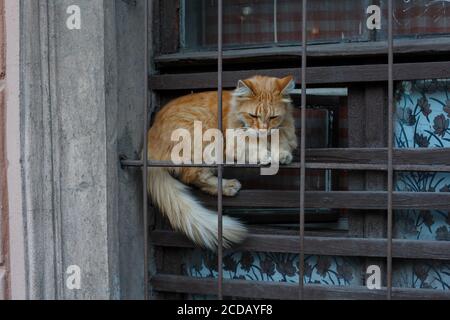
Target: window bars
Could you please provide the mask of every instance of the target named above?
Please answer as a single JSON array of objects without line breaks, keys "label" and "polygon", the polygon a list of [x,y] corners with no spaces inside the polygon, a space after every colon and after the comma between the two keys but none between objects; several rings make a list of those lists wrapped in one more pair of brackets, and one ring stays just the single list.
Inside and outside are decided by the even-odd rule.
[{"label": "window bars", "polygon": [[[405,199],[411,199],[410,195],[399,192],[394,194],[393,178],[394,170],[405,171],[435,171],[450,172],[450,163],[446,162],[435,165],[436,154],[432,151],[420,150],[424,155],[420,164],[407,162],[410,156],[415,160],[420,151],[408,150],[394,150],[393,140],[394,136],[394,80],[399,80],[404,73],[408,78],[408,64],[398,68],[394,65],[393,36],[393,0],[388,0],[388,34],[387,51],[388,57],[387,76],[376,75],[368,81],[379,81],[378,78],[388,80],[388,149],[352,149],[336,151],[337,157],[328,158],[319,151],[309,150],[306,154],[306,134],[307,82],[312,78],[314,83],[325,82],[323,74],[316,74],[307,67],[307,0],[302,0],[302,38],[301,77],[301,117],[300,162],[285,167],[300,170],[300,215],[299,238],[295,239],[281,236],[264,236],[267,241],[261,240],[262,236],[252,235],[251,241],[264,243],[257,248],[282,252],[299,252],[299,283],[296,290],[299,300],[321,294],[327,296],[325,289],[309,287],[309,294],[305,295],[304,276],[305,272],[304,253],[327,255],[346,255],[373,257],[386,257],[386,289],[370,293],[360,288],[349,290],[333,289],[335,293],[348,292],[347,298],[393,298],[392,279],[392,265],[393,255],[397,258],[415,258],[449,260],[450,256],[448,243],[433,243],[420,241],[396,240],[393,244],[393,208],[400,208]],[[383,202],[387,200],[387,239],[334,238],[330,239],[305,237],[305,207],[319,208],[326,206],[336,208],[362,209],[366,208],[379,209],[386,208]],[[224,167],[238,167],[255,168],[259,165],[231,165],[223,164],[211,165],[201,164],[177,165],[162,161],[149,161],[148,152],[148,131],[149,89],[144,92],[144,148],[142,161],[122,159],[122,167],[142,167],[143,197],[144,245],[144,278],[145,298],[148,299],[149,291],[148,247],[149,243],[148,216],[147,167],[202,167],[217,168],[219,185],[217,204],[218,218],[218,279],[205,281],[203,292],[209,292],[214,287],[219,299],[224,298],[222,221],[223,213],[222,179]],[[387,192],[373,192],[366,194],[362,192],[320,192],[305,192],[305,176],[307,168],[387,171]],[[223,0],[218,0],[218,61],[217,78],[218,100],[218,128],[222,131],[222,95],[224,84],[223,57]],[[420,208],[431,205],[447,209],[447,196],[420,193],[420,197],[407,206]],[[148,39],[149,23],[148,19],[149,1],[145,0],[144,10],[145,54],[144,82],[147,89],[153,84],[149,79],[149,46]],[[398,297],[424,297],[449,298],[448,294],[436,292],[412,294],[410,290],[398,290]],[[183,246],[184,241],[177,238],[168,238],[166,232],[162,231],[158,233],[162,240],[156,241],[155,245]],[[176,279],[160,274],[155,280],[156,285],[165,282],[167,287],[183,292]],[[257,284],[234,281],[227,292],[244,287],[248,290],[255,290],[262,284]],[[277,298],[291,297],[295,289],[291,286],[287,286],[283,289],[275,288],[273,295],[278,294]],[[359,71],[350,77],[353,82],[366,80]],[[183,286],[195,286],[196,280],[184,279]],[[449,67],[448,62],[438,62],[436,67],[442,75],[442,66]],[[379,66],[363,68],[367,72],[379,70]],[[338,162],[338,157],[351,159],[351,163]],[[332,249],[323,246],[327,241],[335,243]],[[272,74],[277,75],[286,71],[274,69]],[[317,158],[326,160],[313,162],[315,151]],[[254,249],[251,244],[247,245],[250,249]],[[340,67],[333,67],[335,72]],[[322,199],[327,193],[327,200]],[[368,156],[373,160],[367,162]],[[168,83],[166,78],[162,83]],[[427,202],[422,205],[421,200]],[[385,250],[385,254],[380,253]]]},{"label": "window bars", "polygon": [[143,125],[143,156],[142,154],[143,162],[142,172],[143,190],[143,205],[144,249],[144,297],[147,301],[149,297],[149,277],[148,244],[149,238],[148,234],[149,230],[148,217],[148,175],[147,171],[148,157],[148,136],[147,132],[149,125],[148,115],[149,105],[149,89],[148,85],[149,67],[149,45],[148,41],[149,35],[149,0],[144,0],[144,11],[144,71],[144,101],[143,108],[144,106],[143,117],[144,118]]}]

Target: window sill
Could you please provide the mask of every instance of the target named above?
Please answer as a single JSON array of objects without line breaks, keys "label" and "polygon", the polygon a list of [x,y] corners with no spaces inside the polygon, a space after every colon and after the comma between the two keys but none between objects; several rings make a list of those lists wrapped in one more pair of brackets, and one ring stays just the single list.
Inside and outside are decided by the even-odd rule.
[{"label": "window sill", "polygon": [[[383,56],[387,54],[387,41],[375,41],[373,42],[343,43],[310,45],[308,48],[308,57],[312,59],[335,58],[353,58],[357,57],[364,58],[370,57]],[[298,60],[301,55],[301,46],[283,46],[278,47],[271,47],[244,49],[234,49],[224,51],[224,63],[240,63],[248,61],[255,62]],[[396,55],[404,55],[411,54],[420,55],[441,54],[450,52],[450,36],[441,36],[441,37],[422,39],[401,39],[395,40],[394,47],[394,51]],[[179,65],[187,66],[215,64],[217,59],[217,51],[198,51],[196,52],[184,52],[159,55],[153,58],[155,63],[158,67],[173,67]]]}]

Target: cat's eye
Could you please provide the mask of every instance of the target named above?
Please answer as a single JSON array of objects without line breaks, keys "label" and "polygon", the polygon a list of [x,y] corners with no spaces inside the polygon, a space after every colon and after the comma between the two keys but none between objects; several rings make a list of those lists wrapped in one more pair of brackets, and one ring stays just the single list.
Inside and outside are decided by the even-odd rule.
[{"label": "cat's eye", "polygon": [[274,120],[279,118],[278,114],[277,116],[274,116],[270,117],[270,120]]},{"label": "cat's eye", "polygon": [[258,118],[258,116],[254,114],[250,114],[249,112],[249,116],[253,118]]}]

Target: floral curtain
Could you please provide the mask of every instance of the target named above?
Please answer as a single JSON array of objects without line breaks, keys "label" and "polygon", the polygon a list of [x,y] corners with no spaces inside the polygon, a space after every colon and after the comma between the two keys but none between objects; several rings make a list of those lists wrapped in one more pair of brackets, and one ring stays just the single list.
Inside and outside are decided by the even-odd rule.
[{"label": "floral curtain", "polygon": [[[432,80],[410,81],[401,83],[397,96],[397,116],[395,138],[396,148],[450,148],[450,79],[444,80]],[[450,241],[450,209],[445,211],[437,210],[400,210],[395,212],[394,225],[394,238],[417,240]],[[425,261],[394,261],[394,285],[415,288],[430,288],[444,290],[450,290],[450,266],[449,262]],[[396,175],[396,189],[400,191],[417,192],[450,192],[450,174],[433,172],[403,172]]]},{"label": "floral curtain", "polygon": [[[450,79],[446,80],[429,80],[401,82],[396,97],[395,148],[439,148],[450,147]],[[224,279],[240,279],[252,281],[265,281],[298,283],[299,255],[295,254],[260,252],[228,252],[224,258]],[[396,210],[394,214],[394,239],[450,241],[449,225],[450,221],[449,211],[431,210]],[[363,285],[365,258],[305,256],[305,274],[304,283],[310,283],[326,285]],[[397,287],[422,288],[450,290],[450,264],[446,262],[419,260],[394,260],[393,286]],[[420,192],[450,192],[450,174],[431,172],[396,172],[395,182],[397,191]],[[186,270],[189,276],[203,278],[217,278],[217,255],[195,249],[189,257]]]}]

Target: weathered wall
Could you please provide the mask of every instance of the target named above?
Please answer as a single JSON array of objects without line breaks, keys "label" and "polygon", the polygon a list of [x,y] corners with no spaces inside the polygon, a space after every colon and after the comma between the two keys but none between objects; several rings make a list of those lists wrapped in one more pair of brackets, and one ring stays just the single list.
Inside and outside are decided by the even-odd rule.
[{"label": "weathered wall", "polygon": [[5,18],[7,45],[6,50],[6,87],[5,91],[6,101],[6,142],[7,174],[8,200],[8,224],[9,230],[8,234],[9,248],[9,271],[10,295],[12,299],[26,299],[25,262],[25,231],[23,222],[22,187],[21,149],[20,92],[20,44],[18,40],[20,37],[20,2],[13,0],[4,0],[5,8]]},{"label": "weathered wall", "polygon": [[[117,128],[118,142],[118,153],[132,159],[139,158],[142,147],[143,135],[142,136],[144,111],[143,107],[144,101],[144,36],[144,0],[137,1],[136,6],[130,5],[121,0],[116,0],[117,57],[119,74],[118,81],[118,124]],[[143,280],[144,266],[142,199],[142,180],[141,169],[124,169],[119,171],[119,194],[118,198],[119,212],[120,265],[121,285],[121,297],[127,299],[142,299],[144,295],[144,284]]]},{"label": "weathered wall", "polygon": [[0,0],[0,300],[5,299],[9,296],[8,289],[8,280],[7,276],[8,270],[7,266],[8,256],[8,218],[8,200],[7,195],[6,164],[6,146],[5,142],[6,128],[5,130],[6,122],[5,89],[6,85],[5,80],[6,65],[5,52],[5,23],[4,19],[5,15],[4,8],[4,0]]},{"label": "weathered wall", "polygon": [[[108,46],[114,46],[114,31],[107,27],[113,17],[113,2],[97,0],[79,0],[82,20],[81,30],[70,30],[66,27],[67,9],[74,2],[65,0],[51,1],[22,0],[21,5],[22,48],[22,89],[22,154],[24,197],[24,211],[27,234],[28,293],[30,299],[109,299],[119,297],[117,217],[117,162],[114,155],[116,141],[115,126],[117,115],[116,90],[115,51]],[[81,271],[81,290],[72,290],[66,287],[66,269],[73,265],[79,266]]]},{"label": "weathered wall", "polygon": [[[139,170],[122,170],[119,164],[119,156],[137,157],[142,147],[143,87],[143,36],[143,0],[137,1],[137,6],[131,6],[120,0],[80,0],[76,3],[81,9],[81,30],[70,30],[66,27],[67,9],[74,2],[67,0],[21,0],[21,74],[22,78],[21,107],[21,147],[23,178],[23,209],[26,233],[27,289],[28,299],[138,299],[143,297],[143,242],[141,174]],[[81,268],[81,290],[71,290],[66,287],[66,269],[73,264]]]}]

